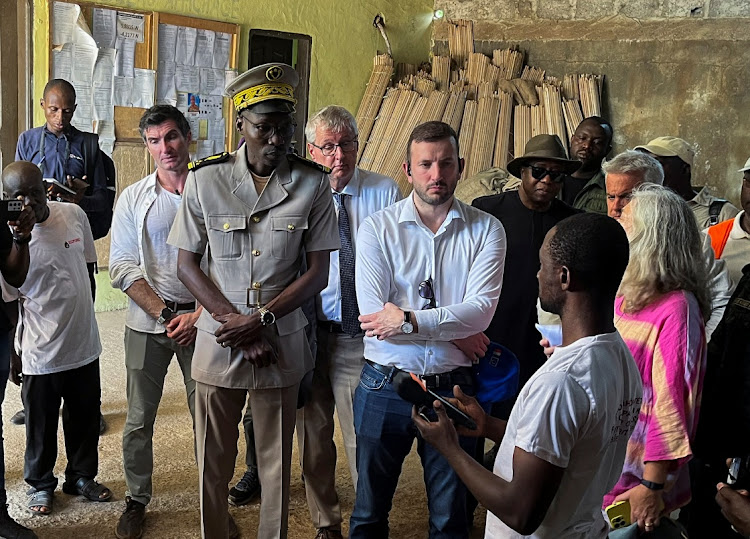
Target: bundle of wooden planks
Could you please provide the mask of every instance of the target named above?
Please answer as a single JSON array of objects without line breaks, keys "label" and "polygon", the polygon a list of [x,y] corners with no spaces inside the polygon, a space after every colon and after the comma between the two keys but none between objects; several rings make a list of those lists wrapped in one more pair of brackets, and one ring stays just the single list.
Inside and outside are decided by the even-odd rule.
[{"label": "bundle of wooden planks", "polygon": [[560,78],[550,76],[544,69],[524,64],[524,53],[515,47],[493,50],[491,58],[481,53],[474,52],[473,22],[460,20],[451,22],[449,28],[449,56],[433,56],[431,65],[397,64],[397,76],[388,89],[385,81],[393,72],[393,61],[387,58],[376,57],[372,75],[357,116],[360,132],[360,151],[359,166],[395,178],[405,194],[412,190],[402,169],[409,136],[416,125],[431,120],[443,120],[457,132],[462,155],[467,162],[462,176],[466,179],[493,166],[504,168],[512,158],[523,154],[528,140],[539,133],[556,134],[566,145],[577,125],[586,117],[601,114],[601,95],[603,75],[587,74],[567,74]]}]

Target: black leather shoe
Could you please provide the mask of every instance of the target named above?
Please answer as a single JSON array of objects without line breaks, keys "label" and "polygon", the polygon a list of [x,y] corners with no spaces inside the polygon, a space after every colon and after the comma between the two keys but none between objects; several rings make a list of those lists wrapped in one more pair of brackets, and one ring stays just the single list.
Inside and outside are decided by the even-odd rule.
[{"label": "black leather shoe", "polygon": [[17,412],[10,418],[10,422],[13,424],[18,425],[24,425],[25,423],[25,411],[22,409]]},{"label": "black leather shoe", "polygon": [[143,526],[145,519],[145,505],[126,496],[126,508],[119,520],[116,529],[116,537],[119,539],[140,539],[143,535]]},{"label": "black leather shoe", "polygon": [[260,496],[261,491],[261,487],[257,472],[257,470],[247,470],[237,484],[230,489],[228,497],[229,503],[235,506],[241,506],[249,503]]},{"label": "black leather shoe", "polygon": [[328,528],[329,527],[318,528],[315,539],[343,539],[341,531]]},{"label": "black leather shoe", "polygon": [[36,534],[31,530],[19,524],[10,517],[7,510],[7,505],[3,504],[0,507],[0,537],[11,539],[38,539]]}]

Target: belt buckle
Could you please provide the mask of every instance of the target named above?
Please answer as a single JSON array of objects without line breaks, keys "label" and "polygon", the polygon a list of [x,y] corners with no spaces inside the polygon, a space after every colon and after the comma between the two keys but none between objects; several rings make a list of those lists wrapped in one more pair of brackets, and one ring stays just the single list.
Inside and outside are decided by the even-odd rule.
[{"label": "belt buckle", "polygon": [[425,388],[430,389],[435,389],[439,388],[439,374],[433,374],[431,375],[420,375],[419,377],[422,381]]},{"label": "belt buckle", "polygon": [[[260,290],[252,288],[246,288],[246,306],[250,308],[254,308],[259,309],[264,306],[260,301]],[[257,302],[251,302],[251,294],[256,294]]]}]

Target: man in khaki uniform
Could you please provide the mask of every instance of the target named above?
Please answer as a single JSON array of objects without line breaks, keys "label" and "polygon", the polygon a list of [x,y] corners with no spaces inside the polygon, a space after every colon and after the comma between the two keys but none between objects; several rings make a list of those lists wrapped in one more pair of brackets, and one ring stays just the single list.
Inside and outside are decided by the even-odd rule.
[{"label": "man in khaki uniform", "polygon": [[[262,493],[258,538],[282,538],[287,536],[291,451],[298,391],[301,377],[315,365],[304,332],[307,322],[299,305],[326,287],[330,252],[339,248],[339,235],[326,168],[287,153],[294,127],[292,115],[298,75],[286,64],[264,64],[241,75],[225,89],[237,107],[237,127],[246,142],[234,153],[214,156],[191,165],[182,201],[168,241],[179,248],[178,277],[205,308],[199,319],[191,376],[196,380],[196,441],[198,457],[202,536],[207,539],[232,537],[239,534],[228,512],[228,485],[233,473],[237,450],[238,425],[248,392],[255,425],[255,440]],[[202,272],[199,261],[208,246],[207,273]],[[303,248],[309,270],[299,277]]]}]

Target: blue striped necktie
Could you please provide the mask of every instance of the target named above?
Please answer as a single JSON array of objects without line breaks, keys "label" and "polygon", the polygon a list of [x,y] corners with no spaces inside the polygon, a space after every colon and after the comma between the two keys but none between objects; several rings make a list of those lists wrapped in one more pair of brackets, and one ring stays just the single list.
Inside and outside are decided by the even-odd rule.
[{"label": "blue striped necktie", "polygon": [[339,208],[338,216],[339,232],[341,247],[339,253],[339,267],[341,291],[342,324],[343,332],[353,337],[362,331],[358,320],[359,312],[356,296],[355,281],[355,255],[352,241],[349,215],[345,203],[350,195],[333,193]]}]

